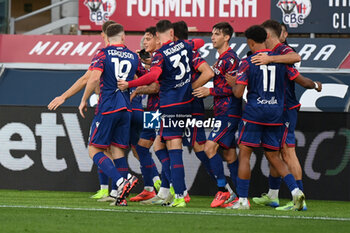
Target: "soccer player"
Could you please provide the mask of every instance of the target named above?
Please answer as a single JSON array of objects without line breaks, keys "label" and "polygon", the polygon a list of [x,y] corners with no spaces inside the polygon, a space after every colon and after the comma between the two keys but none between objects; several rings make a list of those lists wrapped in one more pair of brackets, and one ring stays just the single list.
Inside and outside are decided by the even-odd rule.
[{"label": "soccer player", "polygon": [[242,97],[246,86],[248,90],[247,99],[247,103],[243,112],[242,121],[239,127],[239,137],[238,142],[240,150],[239,153],[239,167],[237,185],[237,190],[239,197],[239,201],[226,208],[235,209],[249,209],[248,194],[251,173],[250,168],[250,157],[254,147],[263,147],[268,160],[282,176],[293,196],[293,209],[298,210],[302,209],[305,197],[302,191],[299,189],[293,176],[279,156],[279,151],[282,144],[283,132],[283,115],[285,96],[285,89],[286,77],[297,82],[300,81],[298,77],[299,73],[297,70],[284,64],[276,63],[272,63],[268,66],[264,65],[256,65],[251,62],[251,58],[262,52],[270,54],[270,50],[266,49],[265,42],[267,35],[264,28],[256,25],[249,28],[244,32],[247,39],[247,43],[254,54],[241,61],[239,68],[236,84],[233,88],[233,92],[236,97]]},{"label": "soccer player", "polygon": [[184,174],[184,168],[182,158],[182,136],[184,128],[179,125],[181,121],[184,121],[184,116],[190,114],[191,102],[193,101],[191,83],[191,70],[192,50],[199,45],[194,41],[190,44],[180,40],[173,43],[174,35],[174,31],[171,22],[167,20],[160,20],[156,25],[158,37],[162,43],[162,47],[155,52],[152,61],[152,66],[149,73],[138,79],[129,82],[123,81],[118,81],[118,87],[122,90],[130,87],[146,85],[154,82],[159,79],[160,83],[160,108],[163,115],[162,123],[160,132],[160,136],[166,141],[166,145],[169,154],[171,167],[171,179],[175,192],[175,198],[171,206],[174,207],[185,207],[186,205],[184,198],[185,185]]},{"label": "soccer player", "polygon": [[[91,74],[92,70],[93,61],[95,61],[98,53],[98,51],[95,56],[94,56],[90,65],[87,71],[66,91],[61,95],[56,97],[49,103],[48,108],[50,110],[55,110],[67,100],[67,99],[76,94],[84,88]],[[96,199],[107,198],[108,196],[108,180],[109,182],[108,176],[103,173],[101,169],[98,169],[98,174],[100,185],[100,191],[99,189],[96,193],[90,197]],[[101,35],[106,47],[108,44],[106,33],[106,30],[109,25],[117,23],[115,21],[111,20],[105,22],[102,26],[102,30]],[[100,93],[99,87],[95,88],[95,93],[98,94]],[[108,152],[107,155],[110,159],[111,158]],[[97,50],[100,51],[101,49]]]},{"label": "soccer player", "polygon": [[[285,122],[288,122],[288,131],[285,142],[282,149],[282,157],[288,166],[289,169],[294,176],[298,185],[299,189],[303,191],[302,174],[301,166],[296,154],[295,147],[295,136],[294,132],[297,120],[297,113],[300,107],[300,104],[297,99],[295,93],[295,85],[294,81],[288,81],[286,91],[286,110],[284,113],[284,118]],[[266,46],[280,56],[269,56],[265,54],[257,56],[257,58],[252,58],[253,63],[265,65],[270,63],[271,61],[276,60],[282,63],[292,64],[299,61],[299,59],[292,59],[297,58],[296,54],[291,48],[286,45],[281,43],[280,39],[282,35],[282,27],[277,21],[271,20],[267,20],[262,25],[267,32]],[[279,202],[278,195],[281,182],[281,178],[279,174],[273,166],[270,166],[269,185],[269,190],[267,194],[264,194],[260,197],[254,197],[253,201],[258,204],[271,206],[274,207],[278,207],[277,210],[289,210],[293,209],[293,202],[289,202],[286,206],[279,207]],[[314,88],[318,91],[321,91],[322,85],[320,82],[314,82],[306,77],[299,77],[302,81],[301,85],[306,88]],[[307,209],[305,201],[303,204],[303,210]]]},{"label": "soccer player", "polygon": [[229,43],[233,33],[233,28],[227,21],[213,25],[212,36],[213,47],[217,49],[219,56],[218,61],[214,64],[213,69],[215,74],[214,79],[214,88],[199,87],[193,92],[196,97],[201,98],[211,95],[214,96],[214,112],[215,120],[221,121],[221,127],[218,128],[214,127],[211,132],[208,139],[205,144],[205,152],[209,159],[210,167],[212,169],[217,181],[218,191],[214,199],[211,204],[211,207],[219,207],[230,198],[232,200],[236,197],[234,193],[230,188],[226,181],[223,166],[223,161],[218,152],[219,146],[223,147],[224,151],[223,156],[227,162],[230,173],[230,177],[236,186],[236,179],[237,175],[238,163],[235,147],[235,134],[241,117],[242,99],[234,97],[231,88],[225,78],[225,74],[229,74],[234,75],[237,71],[240,60],[234,51],[230,48]]},{"label": "soccer player", "polygon": [[128,91],[122,91],[117,88],[117,80],[132,80],[136,72],[138,65],[138,56],[124,46],[125,36],[123,25],[117,24],[112,24],[108,26],[106,31],[109,45],[100,51],[94,63],[91,74],[86,86],[79,108],[80,113],[83,117],[87,107],[87,101],[96,86],[100,84],[100,96],[96,114],[92,123],[89,141],[89,155],[100,169],[113,180],[117,188],[116,205],[126,205],[125,198],[136,183],[136,178],[128,173],[128,179],[123,178],[121,174],[118,172],[113,163],[105,154],[108,147],[113,159],[119,159],[124,157],[124,150],[129,146],[129,140],[131,113],[131,106]]},{"label": "soccer player", "polygon": [[[149,150],[153,143],[156,137],[156,129],[142,129],[138,142],[136,146],[136,150],[139,156],[140,163],[144,181],[144,189],[141,193],[134,197],[129,200],[132,201],[144,201],[152,198],[156,196],[156,194],[153,186],[156,186],[158,192],[162,181],[159,180],[158,172],[154,175],[154,168],[156,168],[155,164],[150,154]],[[153,83],[148,86],[143,86],[137,87],[133,93],[131,98],[134,99],[139,94],[148,94],[147,104],[146,111],[154,111],[158,110],[159,106],[159,83]],[[150,27],[145,30],[143,45],[147,53],[153,53],[156,49],[161,47],[160,41],[156,38],[156,27]]]},{"label": "soccer player", "polygon": [[[205,167],[209,175],[215,179],[214,175],[210,167],[209,160],[204,151],[204,145],[206,141],[206,137],[204,127],[197,128],[196,126],[186,129],[185,137],[189,138],[189,143],[184,143],[185,146],[193,147],[195,153],[197,157],[202,163]],[[198,51],[193,51],[192,58],[192,88],[195,89],[202,86],[214,77],[214,73],[208,64],[200,55]],[[205,111],[204,105],[203,98],[194,97],[194,100],[192,104],[192,119],[204,121],[204,117]],[[181,21],[173,23],[174,29],[174,36],[175,41],[180,40],[188,40],[188,29],[187,25],[184,21]],[[183,142],[188,142],[186,138]]]}]

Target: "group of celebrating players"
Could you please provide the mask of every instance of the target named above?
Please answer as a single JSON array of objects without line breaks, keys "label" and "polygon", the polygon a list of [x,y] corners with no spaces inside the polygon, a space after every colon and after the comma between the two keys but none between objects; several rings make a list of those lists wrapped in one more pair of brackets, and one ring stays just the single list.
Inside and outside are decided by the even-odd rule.
[{"label": "group of celebrating players", "polygon": [[[197,50],[205,43],[200,39],[188,40],[188,31],[186,23],[182,21],[173,23],[167,20],[160,20],[155,26],[146,29],[143,39],[144,52],[138,54],[129,50],[125,45],[125,34],[123,26],[112,21],[104,22],[102,35],[106,44],[94,57],[87,72],[64,93],[53,100],[47,107],[53,111],[68,98],[85,88],[79,109],[83,117],[87,107],[87,100],[94,91],[99,94],[99,101],[96,108],[89,139],[89,155],[97,166],[101,189],[92,197],[102,201],[112,201],[112,205],[123,206],[127,205],[126,197],[139,180],[129,172],[124,150],[130,146],[135,157],[139,160],[144,184],[144,191],[129,200],[139,202],[146,205],[165,205],[173,207],[185,207],[190,198],[186,188],[182,149],[185,128],[180,124],[171,124],[189,117],[197,121],[204,121],[204,98],[210,95],[214,97],[214,117],[220,124],[214,126],[207,139],[203,127],[194,126],[187,129],[190,133],[189,144],[206,169],[211,178],[215,180],[218,190],[210,207],[221,207],[231,209],[249,209],[248,193],[250,180],[250,157],[254,147],[262,147],[270,164],[269,187],[268,193],[252,199],[255,203],[274,207],[278,210],[307,210],[303,190],[301,166],[295,153],[295,140],[294,131],[297,119],[297,112],[300,106],[296,98],[294,88],[295,82],[306,88],[321,91],[322,84],[304,77],[294,68],[293,64],[300,61],[300,56],[284,43],[287,33],[277,21],[267,20],[261,25],[253,25],[244,32],[251,52],[246,58],[241,60],[231,48],[229,43],[233,33],[233,27],[227,22],[216,23],[213,27],[211,40],[219,55],[217,62],[211,68]],[[155,117],[162,114],[160,130],[143,128],[143,111],[141,95],[148,95],[146,110],[154,112]],[[287,185],[292,195],[292,201],[279,208],[278,193],[282,178]],[[223,159],[227,163],[236,194],[229,185],[224,174]],[[152,146],[162,166],[160,176],[149,150]],[[243,107],[242,97],[247,86],[247,101]],[[203,86],[213,78],[213,89]],[[108,179],[112,178],[112,191],[108,192]],[[222,156],[217,152],[220,146],[223,150]],[[235,154],[237,144],[239,148],[239,155]],[[238,129],[239,137],[235,139],[235,133]]]}]

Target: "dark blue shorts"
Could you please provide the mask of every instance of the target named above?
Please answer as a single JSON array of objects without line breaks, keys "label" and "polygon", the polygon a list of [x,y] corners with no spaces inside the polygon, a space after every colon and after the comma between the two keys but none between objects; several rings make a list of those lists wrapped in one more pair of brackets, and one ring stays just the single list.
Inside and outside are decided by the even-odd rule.
[{"label": "dark blue shorts", "polygon": [[210,133],[208,139],[208,140],[216,142],[222,147],[225,149],[234,148],[236,147],[235,134],[236,130],[237,132],[238,125],[241,120],[240,118],[224,116],[219,116],[215,117],[215,121],[218,121],[217,120],[221,121],[221,127],[214,127]]},{"label": "dark blue shorts", "polygon": [[143,128],[143,111],[135,110],[133,110],[132,113],[130,129],[130,145],[134,147],[136,147],[137,144],[140,138],[140,135]]},{"label": "dark blue shorts", "polygon": [[[186,127],[183,137],[183,144],[184,146],[193,147],[196,141],[199,145],[205,144],[206,140],[205,127],[199,127],[195,126],[193,127]],[[197,120],[203,121],[205,120],[204,115],[192,115],[192,120],[193,118]]]},{"label": "dark blue shorts", "polygon": [[122,148],[128,148],[129,144],[130,124],[131,117],[131,113],[126,110],[104,115],[100,114],[96,115],[93,120],[91,127],[90,135],[89,140],[89,145],[91,145],[100,148],[107,148],[112,145]]},{"label": "dark blue shorts", "polygon": [[154,141],[157,135],[157,133],[158,129],[147,128],[143,128],[145,129],[142,129],[140,136],[140,138],[147,140]]},{"label": "dark blue shorts", "polygon": [[295,147],[295,130],[297,122],[298,109],[296,107],[295,109],[287,110],[284,113],[284,122],[288,123],[288,131],[285,142],[286,143],[288,147]]},{"label": "dark blue shorts", "polygon": [[282,144],[285,127],[283,125],[279,126],[273,126],[256,124],[244,121],[239,124],[239,135],[238,144],[242,144],[251,147],[259,147],[261,146],[273,150],[280,150]]},{"label": "dark blue shorts", "polygon": [[162,140],[169,140],[177,138],[182,138],[184,132],[187,119],[192,117],[191,114],[191,104],[187,104],[185,105],[178,106],[163,108],[161,108],[162,117],[160,130],[159,133],[162,138]]}]

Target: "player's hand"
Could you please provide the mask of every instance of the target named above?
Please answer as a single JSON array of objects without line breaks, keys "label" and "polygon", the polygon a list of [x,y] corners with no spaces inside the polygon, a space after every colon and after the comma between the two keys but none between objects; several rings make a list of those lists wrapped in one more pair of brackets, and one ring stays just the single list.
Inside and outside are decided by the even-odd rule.
[{"label": "player's hand", "polygon": [[128,87],[128,82],[124,80],[119,80],[118,83],[118,89],[120,89],[122,91],[126,90]]},{"label": "player's hand", "polygon": [[256,55],[251,58],[251,62],[255,64],[256,65],[265,65],[271,63],[271,57],[265,53],[260,53]]},{"label": "player's hand", "polygon": [[58,96],[49,103],[48,108],[50,110],[55,110],[61,105],[65,102],[65,98],[61,96]]},{"label": "player's hand", "polygon": [[132,101],[137,95],[136,91],[132,92],[132,94],[130,96],[130,102],[132,102]]},{"label": "player's hand", "polygon": [[225,78],[228,84],[232,87],[234,86],[237,78],[237,75],[233,76],[232,76],[227,73],[225,74]]},{"label": "player's hand", "polygon": [[210,95],[210,89],[205,87],[199,87],[195,89],[192,94],[197,97],[200,98],[202,98]]},{"label": "player's hand", "polygon": [[315,82],[318,84],[318,88],[316,90],[317,92],[321,92],[322,88],[322,83],[318,81]]},{"label": "player's hand", "polygon": [[84,112],[88,111],[87,110],[87,102],[86,101],[82,101],[79,106],[79,110],[80,114],[84,119],[85,117]]}]

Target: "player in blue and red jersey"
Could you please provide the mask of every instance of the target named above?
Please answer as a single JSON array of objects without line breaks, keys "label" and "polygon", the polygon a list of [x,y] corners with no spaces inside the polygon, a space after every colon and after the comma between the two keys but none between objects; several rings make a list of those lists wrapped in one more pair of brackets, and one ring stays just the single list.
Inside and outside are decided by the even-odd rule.
[{"label": "player in blue and red jersey", "polygon": [[267,158],[271,165],[275,167],[286,183],[293,197],[293,209],[298,210],[302,209],[305,198],[304,194],[298,187],[293,175],[291,174],[286,165],[279,156],[279,151],[283,143],[283,116],[285,97],[285,90],[286,76],[291,80],[298,79],[299,72],[293,68],[284,64],[278,63],[272,63],[268,66],[264,65],[258,66],[252,63],[251,59],[259,53],[266,53],[271,54],[271,51],[266,49],[265,42],[267,34],[264,28],[260,26],[252,26],[246,30],[245,34],[247,38],[247,42],[253,54],[242,61],[239,68],[236,84],[232,89],[236,97],[242,97],[246,86],[248,90],[247,99],[247,103],[243,112],[242,121],[239,127],[239,137],[238,142],[240,150],[239,155],[239,167],[237,183],[237,190],[239,197],[239,201],[226,208],[237,209],[249,209],[248,194],[251,173],[250,168],[250,157],[254,147],[263,147]]},{"label": "player in blue and red jersey", "polygon": [[[148,200],[154,198],[156,195],[153,185],[156,187],[157,191],[161,188],[161,194],[164,188],[160,187],[161,183],[159,179],[158,170],[156,175],[154,170],[157,170],[154,162],[149,151],[150,148],[153,144],[156,138],[156,129],[151,129],[143,128],[141,132],[140,137],[137,144],[136,149],[140,159],[141,169],[143,175],[144,185],[144,189],[141,193],[134,197],[129,200],[135,202]],[[153,83],[148,86],[141,86],[136,88],[132,95],[132,99],[136,98],[138,94],[148,94],[146,111],[157,111],[159,108],[159,83]],[[152,54],[155,50],[161,46],[160,42],[156,36],[156,27],[150,27],[145,30],[143,45],[146,52]],[[162,153],[155,150],[156,155],[159,157],[158,154]],[[166,175],[163,175],[162,179],[166,178]],[[167,183],[166,182],[162,182],[163,186]],[[162,174],[165,172],[162,168]],[[170,187],[164,187],[168,189]]]},{"label": "player in blue and red jersey", "polygon": [[[65,91],[62,95],[58,96],[49,103],[48,108],[50,110],[55,110],[67,100],[67,99],[76,94],[84,88],[91,74],[93,66],[98,54],[101,49],[98,50],[92,59],[90,65],[88,69],[69,89]],[[97,169],[100,185],[100,190],[97,191],[96,194],[92,195],[91,198],[102,200],[108,197],[108,186],[109,180],[108,176],[103,173],[101,169]],[[102,28],[101,36],[106,46],[108,45],[108,42],[106,34],[106,30],[109,25],[117,23],[114,20],[110,20],[103,23]],[[100,91],[99,86],[94,90],[97,95]],[[114,186],[113,184],[112,190],[112,194],[116,192],[116,190],[113,191]],[[114,165],[118,168],[119,164]],[[111,158],[108,152],[107,155]]]},{"label": "player in blue and red jersey", "polygon": [[218,60],[213,67],[215,75],[214,78],[214,88],[199,87],[194,91],[194,95],[200,98],[205,97],[210,95],[214,96],[214,112],[215,120],[221,121],[221,127],[213,128],[205,145],[205,152],[209,159],[211,169],[212,169],[217,181],[218,191],[210,207],[217,207],[222,205],[226,200],[235,198],[235,195],[226,181],[223,168],[223,161],[218,152],[219,145],[224,148],[223,158],[227,161],[231,178],[234,184],[236,184],[238,162],[235,147],[235,134],[241,117],[242,99],[233,96],[232,89],[225,79],[225,74],[235,75],[240,60],[234,51],[230,48],[229,43],[233,33],[233,29],[229,23],[225,22],[214,25],[212,33],[212,40],[214,48],[218,49],[219,56]]},{"label": "player in blue and red jersey", "polygon": [[[210,167],[209,160],[204,151],[204,146],[206,139],[205,131],[204,127],[199,127],[195,126],[186,128],[185,134],[185,138],[183,138],[183,145],[186,146],[193,147],[195,153],[197,157],[202,163],[205,167],[209,175],[215,179],[214,175]],[[192,77],[191,81],[193,90],[204,85],[211,79],[214,77],[214,73],[208,64],[201,56],[198,51],[193,51],[192,58]],[[194,97],[194,101],[192,103],[192,119],[195,119],[195,121],[204,121],[204,117],[205,111],[204,105],[203,98]],[[188,41],[188,29],[187,25],[184,21],[181,21],[173,23],[174,29],[174,41],[183,40]],[[185,195],[185,199],[187,203],[188,201],[189,195]]]},{"label": "player in blue and red jersey", "polygon": [[[161,48],[156,51],[152,60],[152,66],[149,73],[138,79],[130,82],[120,81],[117,86],[121,89],[125,89],[129,87],[145,85],[155,82],[159,77],[160,87],[160,107],[163,117],[160,133],[160,136],[165,140],[169,154],[171,166],[171,179],[175,192],[175,198],[171,206],[176,207],[185,207],[186,205],[184,198],[185,185],[184,178],[184,168],[182,158],[182,143],[183,125],[179,122],[185,122],[184,116],[190,114],[191,102],[193,101],[191,83],[191,70],[192,50],[199,45],[193,40],[191,44],[181,41],[173,42],[174,33],[172,23],[167,20],[161,20],[156,25],[158,37],[163,44]],[[199,43],[203,44],[203,40]]]},{"label": "player in blue and red jersey", "polygon": [[[118,24],[112,24],[107,27],[107,35],[110,45],[100,51],[93,67],[91,75],[87,83],[85,91],[79,108],[80,114],[84,117],[83,111],[86,111],[87,101],[89,97],[99,82],[100,86],[100,96],[98,104],[98,109],[91,126],[91,134],[89,140],[89,155],[100,169],[113,180],[117,187],[117,198],[116,205],[126,205],[125,198],[137,181],[135,177],[129,174],[128,180],[124,178],[116,169],[112,161],[104,154],[109,147],[113,159],[124,157],[124,151],[129,145],[129,134],[131,114],[131,110],[130,97],[128,91],[122,91],[117,88],[117,82],[119,79],[126,80],[132,80],[137,69],[138,59],[137,55],[129,50],[124,45],[125,35],[123,26]],[[130,186],[129,180],[133,180]]]},{"label": "player in blue and red jersey", "polygon": [[[286,96],[284,118],[285,122],[288,122],[288,131],[285,143],[282,149],[282,158],[287,164],[290,170],[296,179],[299,189],[303,191],[302,174],[302,170],[295,151],[295,136],[294,132],[297,120],[297,113],[300,107],[300,104],[297,99],[295,93],[295,81],[288,81],[286,88]],[[260,54],[251,60],[257,64],[265,65],[273,62],[277,62],[289,64],[293,64],[300,61],[300,56],[296,53],[287,45],[280,43],[279,36],[282,32],[282,27],[277,21],[271,20],[267,20],[262,25],[267,32],[268,36],[265,43],[267,47],[273,51],[278,56],[269,56],[266,54]],[[253,198],[254,203],[275,207],[279,206],[278,194],[281,182],[281,177],[273,166],[270,166],[269,185],[269,190],[267,194],[264,194],[260,197]],[[313,81],[307,78],[301,76],[300,79],[301,80],[300,85],[306,88],[313,88],[317,87],[317,91],[321,91],[322,86],[320,82],[313,83]],[[277,208],[279,210],[292,209],[294,203],[290,202],[286,206]],[[305,201],[303,205],[303,210],[307,209]]]}]

